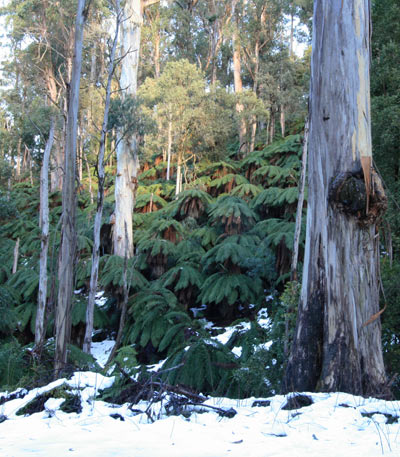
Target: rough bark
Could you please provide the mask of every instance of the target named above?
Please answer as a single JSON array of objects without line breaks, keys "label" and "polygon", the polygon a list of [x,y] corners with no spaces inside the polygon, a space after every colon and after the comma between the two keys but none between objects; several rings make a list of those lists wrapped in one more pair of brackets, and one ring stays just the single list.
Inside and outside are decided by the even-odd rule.
[{"label": "rough bark", "polygon": [[369,56],[370,34],[369,0],[346,0],[334,2],[330,0],[316,0],[314,6],[309,149],[309,187],[306,247],[301,299],[293,346],[284,381],[284,390],[313,391],[342,391],[360,395],[382,395],[385,391],[385,372],[383,363],[381,341],[381,327],[379,319],[364,325],[379,309],[379,257],[376,224],[387,202],[379,179],[373,172],[372,177],[376,189],[367,208],[367,190],[364,182],[367,178],[361,166],[362,158],[371,156],[369,84]]},{"label": "rough bark", "polygon": [[104,161],[106,137],[111,95],[111,85],[115,66],[114,66],[121,16],[119,0],[116,0],[116,15],[117,15],[115,32],[108,70],[108,76],[106,90],[106,95],[98,158],[98,181],[97,204],[94,227],[94,241],[92,253],[92,261],[90,283],[90,288],[86,313],[86,326],[83,347],[83,352],[90,353],[92,340],[92,335],[94,324],[94,316],[95,296],[97,291],[100,251],[100,236],[101,226],[104,204],[104,192],[105,170]]},{"label": "rough bark", "polygon": [[[117,171],[115,183],[115,215],[114,238],[114,254],[124,258],[126,251],[129,258],[133,256],[133,244],[132,219],[136,196],[138,163],[137,150],[137,140],[135,134],[128,135],[118,131],[117,158]],[[137,81],[140,41],[140,35],[142,20],[141,0],[126,1],[124,8],[124,18],[121,29],[121,48],[122,64],[120,82],[123,98],[135,95],[137,90]],[[125,226],[128,234],[125,238]],[[127,240],[128,246],[124,246]]]},{"label": "rough bark", "polygon": [[41,170],[40,183],[40,214],[41,244],[39,278],[38,303],[35,325],[35,351],[40,354],[44,342],[46,330],[45,327],[45,321],[47,297],[47,281],[48,279],[47,270],[49,239],[49,203],[48,199],[49,191],[49,166],[51,150],[54,142],[55,119],[54,116],[51,120],[49,133],[44,152]]},{"label": "rough bark", "polygon": [[70,340],[71,322],[71,309],[74,279],[73,270],[76,247],[76,229],[75,224],[76,202],[76,160],[77,138],[77,124],[79,101],[80,78],[82,58],[83,33],[85,18],[85,0],[78,0],[74,42],[74,54],[68,101],[64,171],[64,180],[62,194],[62,218],[61,241],[59,263],[59,285],[56,310],[55,331],[56,340],[55,345],[55,377],[59,376],[67,361],[67,346]]}]

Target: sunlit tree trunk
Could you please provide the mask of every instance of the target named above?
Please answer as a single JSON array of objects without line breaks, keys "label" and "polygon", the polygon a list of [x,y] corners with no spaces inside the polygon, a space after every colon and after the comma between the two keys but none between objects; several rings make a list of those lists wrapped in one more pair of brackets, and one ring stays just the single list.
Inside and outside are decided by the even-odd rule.
[{"label": "sunlit tree trunk", "polygon": [[[133,244],[132,221],[136,195],[138,162],[137,149],[137,140],[135,134],[127,135],[117,132],[118,137],[117,154],[117,171],[115,183],[115,214],[114,237],[114,254],[123,257],[127,254],[128,258],[133,256]],[[141,0],[131,0],[126,2],[123,10],[124,14],[124,19],[121,25],[121,54],[122,58],[120,84],[122,98],[136,95],[140,40],[140,35],[142,20]]]},{"label": "sunlit tree trunk", "polygon": [[172,120],[169,120],[168,123],[168,135],[167,154],[167,169],[166,180],[168,181],[170,178],[170,166],[171,162],[172,144]]},{"label": "sunlit tree trunk", "polygon": [[46,332],[45,323],[47,296],[47,279],[48,281],[47,269],[49,238],[49,203],[48,199],[49,189],[49,166],[51,150],[54,142],[55,119],[54,116],[51,120],[49,135],[46,143],[42,163],[40,181],[40,214],[41,242],[39,278],[38,302],[35,326],[35,351],[40,354],[44,341]]},{"label": "sunlit tree trunk", "polygon": [[285,391],[341,391],[363,395],[385,395],[385,373],[382,355],[381,330],[379,315],[379,240],[375,224],[386,207],[386,200],[380,180],[372,168],[369,83],[370,33],[369,0],[316,0],[314,4],[309,149],[309,184],[306,247],[301,298],[294,341],[284,381]]},{"label": "sunlit tree trunk", "polygon": [[94,227],[94,241],[92,253],[92,259],[90,283],[90,288],[86,313],[86,326],[83,347],[83,352],[90,353],[92,340],[92,335],[94,324],[94,316],[95,296],[97,291],[100,251],[100,234],[104,203],[104,187],[105,175],[104,160],[106,139],[108,119],[111,95],[111,86],[114,70],[114,64],[118,38],[121,16],[119,0],[116,0],[116,14],[117,16],[115,32],[108,70],[108,76],[106,90],[106,95],[102,126],[98,159],[98,181],[97,204]]},{"label": "sunlit tree trunk", "polygon": [[64,180],[62,194],[62,219],[61,240],[58,277],[59,285],[56,311],[55,330],[56,341],[55,346],[55,376],[57,377],[65,366],[67,359],[67,346],[70,340],[71,322],[71,310],[74,280],[74,263],[76,247],[76,229],[75,224],[76,202],[76,160],[77,138],[77,125],[79,101],[80,78],[82,58],[83,33],[85,18],[85,0],[78,0],[75,26],[74,53],[68,103],[64,171]]},{"label": "sunlit tree trunk", "polygon": [[[241,63],[240,46],[238,32],[238,28],[239,26],[235,11],[237,4],[237,0],[232,0],[232,13],[234,20],[232,36],[233,65],[234,81],[234,88],[236,96],[240,96],[243,90],[241,72]],[[243,104],[238,100],[236,104],[236,111],[238,115],[239,119],[239,123],[238,130],[239,135],[240,151],[246,152],[246,124],[243,118]]]}]

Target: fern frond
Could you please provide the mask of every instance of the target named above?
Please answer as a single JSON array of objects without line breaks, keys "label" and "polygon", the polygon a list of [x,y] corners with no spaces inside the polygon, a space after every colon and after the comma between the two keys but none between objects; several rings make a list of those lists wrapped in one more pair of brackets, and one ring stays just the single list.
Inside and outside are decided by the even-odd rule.
[{"label": "fern frond", "polygon": [[275,187],[271,187],[263,190],[251,203],[251,208],[256,208],[262,205],[265,206],[281,206],[295,203],[298,198],[298,187],[281,188]]},{"label": "fern frond", "polygon": [[200,289],[201,286],[204,281],[204,276],[199,270],[195,263],[191,262],[183,262],[185,263],[180,263],[173,267],[168,270],[160,279],[164,287],[167,287],[173,285],[174,290],[177,291],[184,289],[188,287],[196,286]]},{"label": "fern frond", "polygon": [[240,296],[240,303],[256,303],[262,291],[262,285],[261,281],[258,277],[252,278],[243,274],[233,274],[218,272],[208,277],[201,288],[200,299],[202,303],[213,303],[217,304],[225,300],[229,305],[233,305],[237,301]]}]

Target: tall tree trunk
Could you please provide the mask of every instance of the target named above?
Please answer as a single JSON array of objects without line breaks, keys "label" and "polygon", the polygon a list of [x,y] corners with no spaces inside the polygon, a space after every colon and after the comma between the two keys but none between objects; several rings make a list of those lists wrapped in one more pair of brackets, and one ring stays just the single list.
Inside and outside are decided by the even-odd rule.
[{"label": "tall tree trunk", "polygon": [[282,137],[285,137],[285,126],[286,122],[285,115],[285,108],[283,104],[281,104],[280,109],[280,119],[281,133]]},{"label": "tall tree trunk", "polygon": [[57,377],[65,366],[67,359],[67,346],[70,340],[71,322],[71,310],[74,280],[74,263],[76,247],[76,229],[75,224],[76,202],[76,160],[77,138],[77,125],[79,102],[80,76],[81,71],[83,36],[85,17],[85,0],[78,0],[76,21],[75,26],[74,52],[68,104],[64,172],[64,179],[62,197],[62,218],[61,241],[58,278],[59,276],[59,284],[56,313],[55,328],[56,339],[55,346],[55,376]]},{"label": "tall tree trunk", "polygon": [[307,166],[308,148],[309,124],[308,118],[305,125],[304,132],[302,155],[302,165],[298,188],[299,188],[299,194],[296,214],[295,231],[294,235],[293,252],[291,266],[291,281],[298,281],[298,271],[297,273],[299,250],[300,240],[302,219],[304,200],[305,192],[306,170]]},{"label": "tall tree trunk", "polygon": [[[234,82],[234,86],[235,94],[239,97],[243,90],[241,74],[241,65],[240,44],[238,34],[238,30],[239,26],[235,11],[237,3],[237,0],[232,0],[232,15],[236,18],[235,23],[233,26],[232,39],[233,63]],[[236,111],[239,118],[239,122],[238,131],[239,135],[240,151],[246,152],[246,124],[242,116],[243,110],[244,108],[242,103],[238,100],[236,104]]]},{"label": "tall tree trunk", "polygon": [[[127,136],[118,131],[117,160],[117,171],[115,183],[115,214],[114,237],[114,254],[124,258],[126,252],[129,258],[133,256],[133,244],[132,221],[136,195],[138,162],[137,151],[137,141],[135,133]],[[140,35],[142,20],[141,0],[132,0],[126,2],[124,8],[124,18],[121,29],[121,55],[123,56],[120,80],[120,85],[122,92],[122,98],[136,95],[140,40]],[[125,234],[125,226],[127,231],[127,238]],[[127,241],[128,247],[124,246]]]},{"label": "tall tree trunk", "polygon": [[47,273],[48,249],[49,245],[49,203],[48,199],[49,189],[49,169],[50,155],[54,140],[54,135],[56,120],[54,116],[51,120],[50,129],[44,152],[41,170],[40,185],[40,214],[41,242],[39,281],[38,300],[38,304],[35,325],[35,351],[40,354],[44,343],[46,331],[46,325],[45,321],[47,297],[47,282],[48,278]]},{"label": "tall tree trunk", "polygon": [[115,32],[108,70],[108,76],[106,90],[106,95],[98,159],[98,181],[97,204],[97,209],[95,217],[94,232],[94,241],[92,253],[92,261],[90,283],[90,288],[86,316],[86,326],[83,347],[83,352],[90,353],[92,340],[92,335],[94,324],[94,313],[95,297],[97,290],[99,265],[100,251],[100,234],[104,203],[104,185],[105,177],[104,160],[106,139],[111,93],[111,86],[114,70],[115,55],[117,46],[119,30],[121,18],[121,13],[119,0],[116,0],[116,25]]},{"label": "tall tree trunk", "polygon": [[[382,395],[385,389],[385,373],[382,354],[379,308],[379,243],[375,223],[386,207],[386,200],[380,180],[371,168],[371,151],[369,77],[370,33],[369,0],[316,0],[314,4],[309,149],[309,187],[306,246],[301,299],[293,346],[284,381],[284,391],[342,391],[358,395]],[[368,211],[369,180],[373,180],[374,193],[370,195]]]},{"label": "tall tree trunk", "polygon": [[13,257],[13,261],[12,274],[15,274],[17,271],[18,266],[19,250],[20,242],[20,238],[18,237],[14,248]]},{"label": "tall tree trunk", "polygon": [[168,125],[168,136],[167,155],[167,169],[166,180],[169,181],[170,177],[170,166],[171,162],[172,142],[172,122],[173,121],[169,120]]}]

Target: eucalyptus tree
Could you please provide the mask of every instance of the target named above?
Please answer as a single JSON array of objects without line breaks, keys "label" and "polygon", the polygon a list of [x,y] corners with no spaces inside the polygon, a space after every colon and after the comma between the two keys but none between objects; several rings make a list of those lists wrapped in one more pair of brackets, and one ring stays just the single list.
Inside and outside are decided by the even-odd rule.
[{"label": "eucalyptus tree", "polygon": [[[133,256],[133,244],[132,217],[135,203],[137,183],[138,155],[136,133],[124,134],[120,129],[117,133],[117,169],[115,183],[115,222],[113,235],[114,253],[121,257],[127,256],[129,258]],[[142,0],[131,0],[124,3],[123,10],[123,18],[121,26],[121,71],[119,83],[122,101],[135,96],[137,91],[141,27],[143,22],[142,7]]]},{"label": "eucalyptus tree", "polygon": [[90,353],[92,339],[95,297],[97,290],[100,252],[100,234],[104,203],[104,193],[105,171],[104,160],[108,119],[110,106],[111,92],[111,86],[115,68],[115,58],[117,46],[119,30],[121,21],[121,12],[119,0],[115,0],[116,12],[116,20],[114,37],[109,60],[103,119],[99,148],[97,167],[98,181],[97,204],[94,227],[94,241],[92,253],[92,260],[90,282],[90,286],[86,316],[86,326],[83,347],[83,352]]},{"label": "eucalyptus tree", "polygon": [[45,325],[46,321],[47,287],[48,277],[47,268],[49,240],[49,203],[48,199],[49,189],[49,179],[48,181],[49,169],[50,155],[54,140],[54,135],[56,123],[56,116],[52,115],[48,138],[46,142],[41,168],[40,183],[40,217],[41,239],[40,262],[39,279],[38,302],[35,324],[35,351],[40,354],[45,339],[46,331]]},{"label": "eucalyptus tree", "polygon": [[80,86],[84,24],[88,13],[86,0],[78,0],[75,23],[74,46],[74,55],[69,86],[68,108],[66,130],[65,156],[64,167],[64,179],[62,193],[62,222],[58,277],[59,281],[55,325],[55,373],[57,377],[64,368],[67,361],[67,346],[70,340],[71,324],[71,312],[74,278],[74,263],[76,252],[76,228],[75,224],[76,202],[76,160],[78,117]]},{"label": "eucalyptus tree", "polygon": [[[50,0],[11,0],[5,9],[11,26],[11,38],[15,51],[13,56],[23,78],[39,89],[51,104],[57,105],[62,112],[66,108],[67,83],[71,76],[74,28],[73,23],[75,3],[67,1],[58,2]],[[57,135],[60,139],[56,141],[51,161],[51,190],[61,189],[63,176],[63,156],[64,152],[63,135]],[[22,43],[27,43],[26,47]]]},{"label": "eucalyptus tree", "polygon": [[377,224],[387,203],[381,182],[372,166],[372,155],[370,125],[369,69],[370,61],[370,0],[346,0],[334,2],[327,0],[316,0],[314,4],[309,143],[309,185],[306,244],[302,289],[294,341],[284,380],[284,390],[289,391],[341,391],[362,395],[380,395],[385,394],[386,380],[382,354],[379,302],[379,243]]}]

